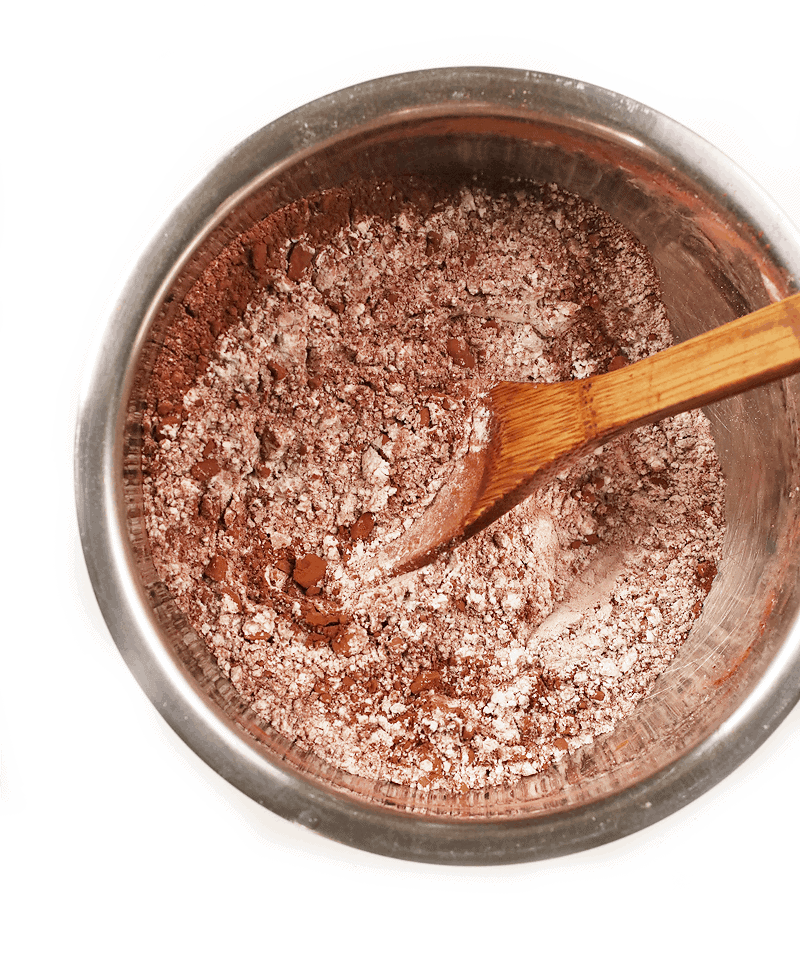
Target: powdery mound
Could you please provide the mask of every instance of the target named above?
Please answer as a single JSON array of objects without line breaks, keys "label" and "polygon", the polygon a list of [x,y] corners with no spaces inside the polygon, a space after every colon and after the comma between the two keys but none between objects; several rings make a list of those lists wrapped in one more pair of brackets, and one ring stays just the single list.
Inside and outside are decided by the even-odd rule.
[{"label": "powdery mound", "polygon": [[707,422],[700,413],[679,416],[606,445],[446,558],[418,572],[381,584],[365,582],[367,566],[377,552],[423,513],[469,446],[482,392],[499,380],[555,381],[606,371],[663,349],[672,342],[654,268],[643,246],[607,214],[554,186],[444,189],[409,180],[377,187],[360,185],[319,195],[273,215],[230,246],[189,293],[157,363],[151,387],[144,464],[147,525],[157,570],[238,691],[275,728],[339,768],[367,777],[465,792],[531,774],[610,729],[641,700],[676,654],[698,615],[715,573],[723,535],[723,484]]}]

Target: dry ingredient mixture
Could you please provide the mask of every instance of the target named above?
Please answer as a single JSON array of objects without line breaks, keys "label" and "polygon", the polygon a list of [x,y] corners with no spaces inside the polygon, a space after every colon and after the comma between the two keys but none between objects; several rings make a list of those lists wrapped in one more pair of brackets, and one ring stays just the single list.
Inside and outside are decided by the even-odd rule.
[{"label": "dry ingredient mixture", "polygon": [[644,428],[595,451],[481,534],[425,569],[384,583],[366,579],[375,556],[428,506],[469,445],[482,393],[499,380],[563,381],[622,366],[670,345],[671,336],[652,263],[642,245],[607,214],[555,186],[437,187],[411,179],[331,190],[280,211],[231,243],[186,296],[157,359],[145,423],[144,484],[147,528],[157,570],[238,691],[273,727],[338,768],[366,777],[458,792],[529,776],[609,730],[642,699],[685,641],[715,575],[724,527],[722,479],[705,417],[696,412]]}]

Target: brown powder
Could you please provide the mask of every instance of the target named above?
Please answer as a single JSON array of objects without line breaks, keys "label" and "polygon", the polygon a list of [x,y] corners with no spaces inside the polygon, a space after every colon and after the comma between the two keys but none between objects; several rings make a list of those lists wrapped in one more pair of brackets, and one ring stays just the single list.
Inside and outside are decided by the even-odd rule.
[{"label": "brown powder", "polygon": [[605,213],[554,186],[447,190],[409,181],[326,192],[275,214],[230,246],[189,293],[157,363],[151,387],[144,465],[147,524],[157,570],[238,691],[278,730],[339,768],[371,778],[463,791],[529,775],[614,727],[647,693],[686,639],[714,577],[723,531],[722,482],[706,420],[698,413],[671,419],[608,444],[441,561],[387,583],[366,581],[374,555],[423,513],[481,429],[480,394],[499,380],[562,380],[614,369],[665,347],[672,341],[654,270],[642,246]]}]

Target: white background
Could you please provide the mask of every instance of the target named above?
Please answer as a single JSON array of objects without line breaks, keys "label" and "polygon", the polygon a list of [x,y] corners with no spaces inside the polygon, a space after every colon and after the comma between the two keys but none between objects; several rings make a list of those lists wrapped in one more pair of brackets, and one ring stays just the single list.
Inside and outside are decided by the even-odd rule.
[{"label": "white background", "polygon": [[0,574],[5,632],[0,650],[0,961],[6,969],[263,966],[338,967],[520,966],[691,968],[794,966],[800,837],[796,823],[800,790],[800,712],[795,712],[747,764],[703,798],[664,822],[615,844],[552,863],[474,870],[405,864],[346,849],[269,814],[215,776],[173,735],[129,674],[103,624],[86,578],[73,513],[72,457],[75,405],[83,361],[135,253],[185,191],[222,153],[255,128],[319,95],[372,77],[425,67],[476,64],[553,71],[616,90],[674,117],[715,143],[753,175],[800,226],[800,112],[796,4],[768,2],[746,6],[582,2],[457,5],[427,3],[178,2],[146,0],[126,5],[50,1],[6,12],[4,33],[3,268]]}]

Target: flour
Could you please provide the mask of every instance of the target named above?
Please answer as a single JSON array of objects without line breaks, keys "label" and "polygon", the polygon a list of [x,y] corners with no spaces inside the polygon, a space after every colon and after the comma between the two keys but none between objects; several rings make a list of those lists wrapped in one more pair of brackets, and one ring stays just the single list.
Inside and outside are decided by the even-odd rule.
[{"label": "flour", "polygon": [[555,187],[444,188],[409,181],[326,193],[275,215],[232,244],[190,292],[153,376],[144,465],[147,524],[157,570],[238,691],[276,729],[334,765],[364,777],[457,791],[494,785],[532,774],[611,729],[644,697],[688,637],[715,574],[723,533],[723,485],[706,419],[695,412],[635,431],[581,460],[488,529],[421,571],[384,582],[366,582],[367,568],[381,550],[421,516],[469,449],[485,446],[489,427],[480,396],[499,380],[563,381],[620,367],[670,345],[671,337],[654,269],[642,246],[607,214]]}]

